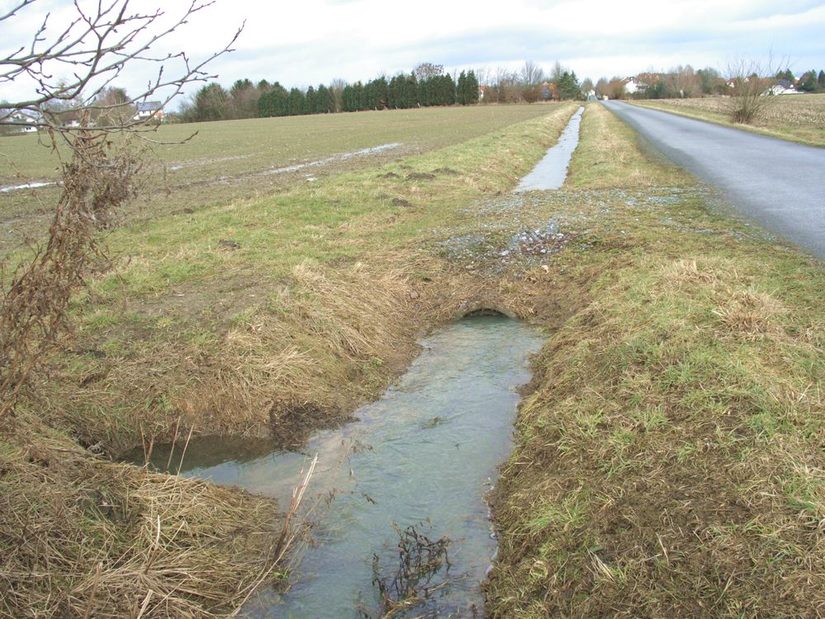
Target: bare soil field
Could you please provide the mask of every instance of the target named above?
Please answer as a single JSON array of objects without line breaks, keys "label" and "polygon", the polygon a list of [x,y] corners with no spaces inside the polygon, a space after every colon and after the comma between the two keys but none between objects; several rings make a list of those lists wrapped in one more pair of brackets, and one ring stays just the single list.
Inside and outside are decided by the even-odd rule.
[{"label": "bare soil field", "polygon": [[749,130],[781,138],[819,146],[825,146],[825,94],[802,94],[771,97],[763,112],[751,125],[735,124],[730,121],[730,99],[726,97],[711,97],[687,99],[645,100],[631,101],[638,105],[668,111]]}]

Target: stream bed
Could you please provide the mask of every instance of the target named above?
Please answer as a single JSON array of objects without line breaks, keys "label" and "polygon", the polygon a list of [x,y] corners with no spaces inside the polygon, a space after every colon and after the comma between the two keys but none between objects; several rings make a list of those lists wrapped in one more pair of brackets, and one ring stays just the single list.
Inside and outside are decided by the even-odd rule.
[{"label": "stream bed", "polygon": [[[476,316],[453,323],[421,341],[423,350],[404,376],[377,401],[359,408],[354,421],[334,430],[318,431],[300,452],[272,451],[264,442],[205,439],[191,441],[180,474],[202,478],[276,497],[285,509],[301,470],[316,453],[319,461],[304,502],[316,500],[312,538],[293,575],[291,588],[283,594],[266,589],[248,603],[242,614],[253,617],[357,617],[359,607],[374,615],[378,608],[378,595],[372,583],[377,572],[391,580],[399,565],[399,531],[411,526],[432,540],[448,537],[449,570],[438,579],[444,583],[424,606],[412,610],[410,615],[482,616],[481,583],[496,551],[485,495],[512,448],[513,423],[519,398],[517,388],[529,381],[528,358],[544,341],[538,332],[523,323],[500,316]],[[169,448],[156,449],[152,461],[163,469],[169,458]]]},{"label": "stream bed", "polygon": [[585,107],[579,107],[572,117],[560,136],[557,144],[550,148],[543,158],[528,175],[522,178],[515,191],[519,192],[539,190],[555,190],[561,188],[566,178],[570,161],[579,141],[581,119]]}]

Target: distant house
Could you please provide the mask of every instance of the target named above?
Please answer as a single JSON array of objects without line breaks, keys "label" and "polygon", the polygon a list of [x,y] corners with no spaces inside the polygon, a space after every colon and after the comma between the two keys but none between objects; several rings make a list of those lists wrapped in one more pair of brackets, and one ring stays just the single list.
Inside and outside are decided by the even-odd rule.
[{"label": "distant house", "polygon": [[22,133],[32,133],[37,131],[37,126],[39,123],[39,118],[34,114],[24,110],[14,110],[5,108],[0,110],[0,120],[4,123],[10,123],[14,126],[11,129],[12,132],[16,131]]},{"label": "distant house", "polygon": [[152,119],[158,122],[163,122],[164,114],[162,107],[162,103],[158,101],[148,101],[144,102],[135,102],[136,114],[133,118],[135,120],[145,120]]},{"label": "distant house", "polygon": [[625,93],[632,95],[638,93],[644,93],[648,88],[648,84],[638,81],[635,77],[631,77],[626,79],[624,83],[624,87]]},{"label": "distant house", "polygon": [[792,83],[786,79],[780,79],[763,94],[769,95],[782,95],[801,94],[801,92],[795,89]]},{"label": "distant house", "polygon": [[478,92],[479,90],[479,96],[478,98],[479,102],[483,101],[487,90],[488,86],[483,85],[479,85]]}]

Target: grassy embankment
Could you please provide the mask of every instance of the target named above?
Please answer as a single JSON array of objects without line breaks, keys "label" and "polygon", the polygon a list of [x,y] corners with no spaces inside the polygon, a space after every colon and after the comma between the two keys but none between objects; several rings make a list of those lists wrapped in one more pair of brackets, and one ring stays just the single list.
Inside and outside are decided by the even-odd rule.
[{"label": "grassy embankment", "polygon": [[642,106],[667,111],[690,117],[735,127],[770,136],[817,146],[825,146],[825,94],[808,94],[804,95],[786,95],[771,97],[763,113],[750,124],[731,123],[729,107],[732,101],[726,97],[714,97],[683,99],[649,100],[636,100],[631,103]]},{"label": "grassy embankment", "polygon": [[707,198],[689,184],[673,189],[661,174],[663,168],[641,155],[630,132],[601,107],[588,107],[582,137],[565,191],[537,198],[553,216],[574,222],[589,250],[560,252],[550,269],[560,295],[581,298],[581,305],[551,337],[536,361],[532,392],[521,405],[517,446],[497,487],[496,520],[501,530],[499,559],[487,588],[489,613],[499,617],[594,616],[671,617],[821,616],[825,611],[825,441],[823,385],[825,378],[825,276],[822,263],[754,236],[745,226],[707,210]]},{"label": "grassy embankment", "polygon": [[[276,505],[259,497],[97,460],[82,449],[90,445],[110,453],[134,445],[195,433],[272,434],[286,440],[303,428],[345,418],[358,402],[375,397],[402,369],[415,350],[415,336],[488,287],[485,281],[453,288],[445,284],[466,277],[462,268],[454,277],[440,269],[441,259],[429,250],[433,234],[447,234],[472,199],[509,189],[555,139],[572,111],[571,106],[423,112],[417,119],[443,119],[408,128],[410,134],[430,136],[429,152],[379,166],[338,169],[310,184],[299,178],[272,196],[243,198],[165,214],[159,206],[152,217],[139,217],[106,237],[113,260],[88,277],[89,290],[77,298],[73,310],[78,326],[69,349],[40,380],[33,398],[3,422],[0,455],[0,614],[15,616],[198,616],[229,611],[272,566]],[[443,148],[445,118],[474,138],[463,141],[458,128]],[[496,283],[492,295],[519,296]],[[385,114],[379,121],[388,125],[407,115]],[[338,150],[329,144],[313,156]]]},{"label": "grassy embankment", "polygon": [[[160,616],[169,610],[155,604],[182,581],[196,584],[164,601],[171,609],[216,609],[260,572],[241,559],[260,555],[268,505],[255,497],[96,462],[72,449],[66,435],[116,451],[148,437],[170,438],[177,423],[196,432],[258,433],[320,425],[345,416],[357,402],[377,396],[415,352],[416,334],[479,306],[496,307],[548,328],[551,338],[535,361],[536,377],[520,411],[517,447],[498,486],[495,511],[502,544],[488,588],[488,611],[495,616],[571,616],[804,615],[823,608],[823,337],[825,276],[820,264],[708,209],[706,195],[682,174],[641,154],[631,133],[599,105],[589,105],[567,187],[557,192],[512,195],[508,192],[557,135],[574,108],[542,108],[550,114],[427,153],[289,185],[277,196],[234,200],[186,212],[141,219],[109,236],[114,264],[104,265],[74,309],[80,325],[70,354],[63,356],[0,449],[3,491],[0,585],[19,593],[1,597],[12,609],[57,607],[56,614],[118,615],[139,608],[148,590],[156,591],[147,609]],[[248,526],[234,537],[226,528],[213,537],[212,493],[224,492],[225,513]],[[180,577],[223,560],[224,583]],[[151,484],[162,484],[170,498],[159,498]],[[161,516],[161,540],[155,543],[156,517]]]}]

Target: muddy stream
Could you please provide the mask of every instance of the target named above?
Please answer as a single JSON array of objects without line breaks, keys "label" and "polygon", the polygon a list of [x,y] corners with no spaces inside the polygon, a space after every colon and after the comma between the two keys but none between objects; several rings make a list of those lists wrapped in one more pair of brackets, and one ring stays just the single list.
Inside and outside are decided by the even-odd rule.
[{"label": "muddy stream", "polygon": [[[292,575],[292,585],[286,593],[262,592],[245,606],[243,615],[253,617],[356,617],[359,607],[374,615],[378,608],[378,593],[372,582],[376,572],[391,581],[399,566],[399,531],[411,526],[432,540],[447,537],[450,568],[437,575],[430,584],[441,583],[426,604],[411,611],[411,616],[427,612],[445,616],[482,616],[481,583],[496,551],[485,496],[510,450],[518,397],[517,388],[529,381],[528,356],[540,348],[543,339],[531,326],[500,316],[465,317],[421,341],[423,350],[404,376],[377,401],[357,410],[354,422],[315,434],[300,452],[273,451],[262,442],[207,439],[191,441],[180,473],[273,496],[286,506],[301,470],[316,453],[319,461],[304,502],[314,506],[312,537]],[[165,469],[169,447],[154,450],[153,464]],[[374,570],[374,555],[378,557],[378,571]]]}]

